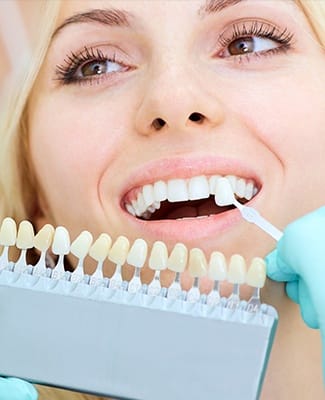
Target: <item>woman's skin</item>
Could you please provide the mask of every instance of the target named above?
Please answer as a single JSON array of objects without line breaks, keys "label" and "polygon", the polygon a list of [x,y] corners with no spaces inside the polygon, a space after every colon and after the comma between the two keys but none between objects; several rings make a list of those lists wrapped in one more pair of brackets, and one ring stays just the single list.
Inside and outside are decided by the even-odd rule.
[{"label": "woman's skin", "polygon": [[[161,239],[171,248],[177,242],[203,249],[208,256],[214,250],[220,250],[227,256],[237,252],[249,259],[254,256],[264,256],[274,248],[274,241],[256,227],[242,220],[236,209],[203,219],[144,221],[129,214],[124,205],[132,190],[157,181],[205,175],[233,175],[253,180],[260,191],[250,203],[280,229],[296,218],[324,204],[325,104],[325,54],[316,40],[303,14],[293,1],[284,0],[208,1],[64,1],[58,25],[29,104],[29,134],[32,165],[41,189],[39,203],[42,216],[36,220],[39,227],[46,222],[67,227],[73,239],[85,228],[95,236],[108,231],[114,238],[124,233],[131,241],[140,236],[150,244]],[[317,334],[304,326],[296,306],[287,299],[281,285],[269,282],[264,290],[264,300],[275,306],[280,313],[280,323],[261,399],[321,399],[323,395],[320,342]],[[236,55],[236,40],[247,36],[248,54]],[[81,75],[92,73],[93,61],[99,59],[99,75]],[[185,288],[190,286],[191,279],[185,273],[182,279]],[[97,9],[106,9],[105,19],[103,12],[79,15]],[[202,290],[207,292],[210,283],[203,281]],[[79,67],[71,64],[80,56]],[[104,59],[114,60],[107,64]],[[164,122],[157,125],[158,118]]]}]

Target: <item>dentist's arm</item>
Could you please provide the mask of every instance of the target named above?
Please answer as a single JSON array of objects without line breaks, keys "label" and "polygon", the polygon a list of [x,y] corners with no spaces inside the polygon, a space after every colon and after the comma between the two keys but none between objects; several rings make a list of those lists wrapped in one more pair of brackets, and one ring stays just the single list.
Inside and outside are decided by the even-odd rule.
[{"label": "dentist's arm", "polygon": [[0,400],[37,400],[38,397],[36,389],[29,383],[19,379],[15,378],[0,378]]},{"label": "dentist's arm", "polygon": [[310,328],[320,329],[323,346],[323,359],[324,383],[325,381],[325,207],[323,207],[289,224],[278,244],[276,249],[266,257],[267,267],[267,273],[270,278],[274,280],[287,282],[286,286],[286,290],[289,297],[300,306],[302,318]]}]

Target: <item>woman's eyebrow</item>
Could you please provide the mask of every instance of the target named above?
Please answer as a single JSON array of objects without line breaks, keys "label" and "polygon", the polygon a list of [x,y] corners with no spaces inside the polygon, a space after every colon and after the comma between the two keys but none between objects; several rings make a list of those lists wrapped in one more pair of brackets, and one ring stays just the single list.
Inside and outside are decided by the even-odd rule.
[{"label": "woman's eyebrow", "polygon": [[130,22],[133,16],[132,14],[126,11],[113,8],[108,9],[92,9],[88,11],[80,13],[75,14],[69,17],[58,27],[57,27],[52,36],[52,39],[67,26],[74,24],[94,22],[110,26],[131,26]]},{"label": "woman's eyebrow", "polygon": [[201,17],[205,17],[207,15],[214,13],[219,12],[226,8],[230,7],[242,2],[246,1],[248,0],[206,0],[204,6],[200,7],[199,12],[198,12]]},{"label": "woman's eyebrow", "polygon": [[[234,6],[239,3],[249,2],[251,0],[205,0],[205,4],[201,6],[198,12],[198,13],[200,17],[204,17],[210,14],[216,13],[221,11],[227,8]],[[295,4],[295,0],[288,0],[290,3]]]}]

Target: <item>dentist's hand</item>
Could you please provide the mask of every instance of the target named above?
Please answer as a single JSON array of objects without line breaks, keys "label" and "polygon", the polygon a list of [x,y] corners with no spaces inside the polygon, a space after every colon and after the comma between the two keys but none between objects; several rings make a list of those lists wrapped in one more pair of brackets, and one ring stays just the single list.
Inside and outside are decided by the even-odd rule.
[{"label": "dentist's hand", "polygon": [[38,397],[36,389],[29,383],[19,379],[15,378],[0,378],[0,400],[37,400]]},{"label": "dentist's hand", "polygon": [[325,206],[291,223],[284,231],[284,235],[279,241],[276,249],[266,257],[267,267],[267,273],[270,278],[274,280],[287,282],[286,289],[288,296],[295,302],[299,304],[303,320],[310,328],[320,329],[323,346],[323,373],[325,383]]}]

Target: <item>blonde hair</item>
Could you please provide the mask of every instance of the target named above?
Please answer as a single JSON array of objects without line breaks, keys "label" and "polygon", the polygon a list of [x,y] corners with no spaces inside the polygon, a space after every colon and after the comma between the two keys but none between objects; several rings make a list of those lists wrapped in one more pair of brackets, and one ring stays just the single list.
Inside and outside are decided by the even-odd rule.
[{"label": "blonde hair", "polygon": [[19,76],[14,76],[15,86],[6,100],[6,103],[1,111],[0,126],[0,135],[1,139],[0,154],[0,216],[1,220],[7,216],[11,216],[18,221],[27,218],[31,219],[34,212],[36,198],[35,193],[36,188],[33,179],[33,175],[30,170],[28,159],[28,154],[27,115],[26,108],[28,100],[39,71],[41,67],[50,43],[51,37],[54,31],[60,7],[60,0],[43,0],[39,2],[41,9],[42,20],[40,22],[40,30],[41,34],[37,45],[31,55],[30,63],[27,71],[18,71]]},{"label": "blonde hair", "polygon": [[[12,92],[8,104],[3,110],[3,115],[0,120],[0,133],[1,137],[0,156],[0,221],[6,216],[11,216],[18,221],[26,218],[32,220],[37,210],[37,192],[38,188],[29,165],[28,156],[28,137],[26,129],[28,99],[44,59],[53,34],[60,7],[60,0],[44,0],[40,3],[44,7],[39,32],[42,32],[38,45],[33,54],[33,60],[30,65],[29,70],[17,83],[16,91]],[[294,0],[305,14],[320,44],[325,48],[325,1],[313,0]]]}]

